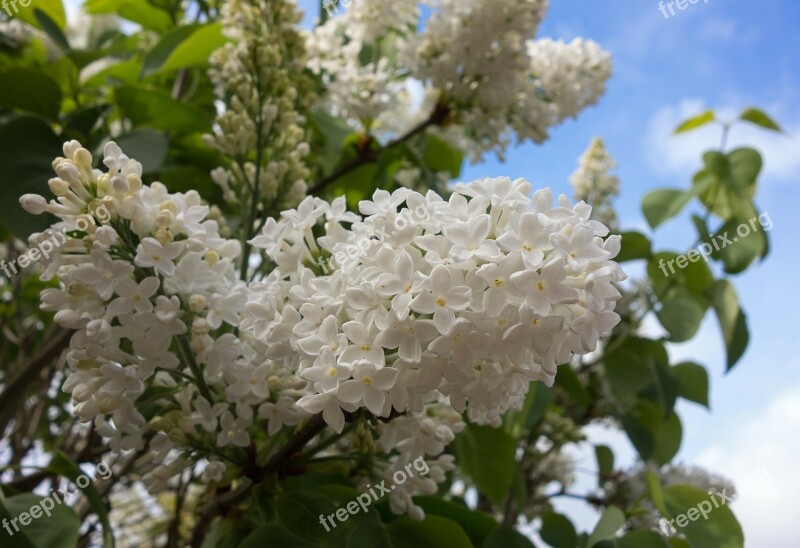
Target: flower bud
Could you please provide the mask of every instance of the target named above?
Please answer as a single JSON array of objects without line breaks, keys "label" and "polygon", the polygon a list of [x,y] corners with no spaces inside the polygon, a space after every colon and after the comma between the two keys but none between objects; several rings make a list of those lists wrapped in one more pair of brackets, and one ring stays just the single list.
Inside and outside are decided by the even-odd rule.
[{"label": "flower bud", "polygon": [[44,197],[36,194],[26,194],[20,197],[19,202],[23,208],[29,213],[36,215],[41,214],[48,209],[49,204],[47,202]]},{"label": "flower bud", "polygon": [[206,299],[204,295],[198,294],[192,294],[189,299],[189,307],[192,312],[198,313],[202,312],[205,308],[206,304]]}]

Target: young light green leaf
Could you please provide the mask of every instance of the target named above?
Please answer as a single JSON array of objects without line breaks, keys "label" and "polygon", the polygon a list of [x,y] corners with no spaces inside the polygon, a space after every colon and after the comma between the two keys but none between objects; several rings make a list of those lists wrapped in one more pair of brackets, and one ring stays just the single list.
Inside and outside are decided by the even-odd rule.
[{"label": "young light green leaf", "polygon": [[713,110],[710,109],[698,115],[684,121],[675,129],[674,134],[680,134],[700,127],[714,121],[715,119],[715,114]]}]

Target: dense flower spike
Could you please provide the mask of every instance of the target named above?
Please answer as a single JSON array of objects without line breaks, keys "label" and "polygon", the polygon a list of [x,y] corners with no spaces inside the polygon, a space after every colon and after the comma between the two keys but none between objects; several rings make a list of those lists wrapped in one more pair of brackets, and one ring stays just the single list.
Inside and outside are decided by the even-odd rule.
[{"label": "dense flower spike", "polygon": [[619,193],[619,179],[611,172],[617,166],[601,139],[596,137],[592,141],[589,147],[579,159],[579,166],[570,179],[576,200],[582,200],[592,204],[593,210],[593,217],[615,230],[617,223],[617,217],[611,202]]},{"label": "dense flower spike", "polygon": [[[232,40],[213,54],[209,74],[216,87],[219,98],[226,101],[226,109],[217,117],[218,131],[207,137],[208,142],[233,161],[229,166],[218,168],[212,175],[223,191],[227,201],[238,204],[242,195],[255,194],[259,201],[267,204],[267,211],[274,215],[283,208],[296,205],[305,195],[309,170],[304,161],[310,150],[306,136],[304,112],[313,99],[310,79],[304,74],[305,48],[303,37],[296,28],[299,17],[294,4],[285,0],[231,0],[223,3],[222,18],[225,34]],[[256,151],[256,158],[250,157],[250,151]]]},{"label": "dense flower spike", "polygon": [[[75,331],[67,358],[71,371],[63,389],[71,392],[76,416],[92,422],[117,450],[148,449],[140,463],[151,468],[144,481],[153,492],[199,457],[212,458],[202,477],[217,482],[260,428],[272,436],[318,412],[332,429],[342,433],[347,413],[362,411],[391,420],[379,427],[379,444],[387,454],[400,450],[381,473],[389,475],[419,455],[430,456],[431,475],[409,483],[392,495],[392,509],[422,515],[410,496],[433,491],[453,464],[449,457],[435,458],[463,427],[461,412],[476,422],[498,424],[503,412],[521,405],[532,379],[552,384],[557,365],[592,350],[620,319],[612,310],[619,294],[613,285],[626,277],[613,258],[619,250],[619,238],[591,218],[591,206],[561,198],[555,206],[549,188],[533,193],[526,180],[488,179],[458,185],[448,202],[433,192],[423,195],[409,190],[379,191],[359,205],[363,217],[346,211],[343,197],[329,203],[311,196],[267,225],[250,244],[264,251],[278,266],[263,280],[247,285],[237,279],[234,263],[242,251],[238,242],[219,237],[219,225],[196,193],[170,194],[162,184],[142,185],[140,164],[126,156],[114,142],[106,144],[103,162],[109,172],[92,169],[92,155],[73,140],[54,163],[58,176],[49,182],[58,200],[27,194],[20,201],[32,213],[50,212],[62,219],[52,228],[66,237],[43,276],[58,275],[60,287],[42,292],[42,309],[56,311],[56,322]],[[165,403],[163,414],[152,415],[152,401]]]},{"label": "dense flower spike", "polygon": [[[323,412],[326,422],[337,431],[344,427],[344,413],[361,407],[386,418],[392,411],[420,413],[431,399],[448,402],[457,413],[467,410],[472,420],[497,424],[502,413],[522,402],[531,379],[553,383],[557,365],[569,361],[571,355],[595,351],[598,339],[608,333],[620,319],[612,310],[620,295],[613,285],[626,277],[613,260],[621,243],[601,223],[589,220],[592,208],[583,203],[572,206],[563,195],[555,207],[550,189],[532,192],[528,182],[499,178],[458,185],[449,202],[430,191],[426,196],[404,189],[393,192],[377,191],[372,200],[360,203],[363,220],[341,215],[344,197],[331,204],[309,196],[296,210],[284,212],[281,221],[270,223],[252,243],[279,265],[266,283],[253,287],[242,330],[267,343],[267,355],[281,356],[285,370],[296,371],[309,382],[310,393],[297,402],[308,413]],[[315,235],[315,225],[322,225],[322,236]]]},{"label": "dense flower spike", "polygon": [[309,33],[310,69],[321,76],[329,91],[325,101],[334,114],[348,118],[354,127],[377,133],[400,134],[432,114],[436,105],[445,105],[453,114],[437,130],[476,160],[489,150],[502,154],[512,140],[544,142],[550,128],[595,103],[602,94],[611,71],[610,56],[592,41],[577,39],[568,44],[547,39],[533,40],[547,8],[546,0],[430,0],[423,25],[417,1],[399,0],[388,4],[374,0],[359,0]]}]

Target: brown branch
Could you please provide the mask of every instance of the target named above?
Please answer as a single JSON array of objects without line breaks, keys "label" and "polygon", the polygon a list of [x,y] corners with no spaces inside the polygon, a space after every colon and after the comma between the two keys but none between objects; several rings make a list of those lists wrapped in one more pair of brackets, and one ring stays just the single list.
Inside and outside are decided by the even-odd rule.
[{"label": "brown branch", "polygon": [[321,414],[312,417],[290,440],[268,459],[264,465],[250,470],[246,470],[245,474],[249,481],[236,489],[223,492],[210,501],[200,512],[192,535],[191,546],[197,548],[201,546],[206,534],[208,526],[215,517],[224,513],[230,508],[247,497],[252,487],[262,481],[271,474],[280,471],[296,455],[300,452],[305,445],[320,433],[326,426]]},{"label": "brown branch", "polygon": [[429,127],[437,125],[443,125],[449,117],[451,113],[450,109],[444,104],[438,104],[429,117],[415,127],[408,133],[389,142],[385,145],[375,150],[365,150],[356,158],[350,162],[342,166],[329,175],[312,185],[308,190],[308,194],[312,195],[318,193],[343,176],[362,166],[373,162],[377,160],[383,152],[390,150],[406,142],[425,131]]},{"label": "brown branch", "polygon": [[59,328],[39,354],[35,356],[29,366],[25,367],[18,375],[7,383],[0,397],[0,433],[4,432],[9,420],[16,410],[19,403],[28,392],[28,388],[31,383],[35,382],[45,368],[49,366],[61,353],[67,345],[72,332]]}]

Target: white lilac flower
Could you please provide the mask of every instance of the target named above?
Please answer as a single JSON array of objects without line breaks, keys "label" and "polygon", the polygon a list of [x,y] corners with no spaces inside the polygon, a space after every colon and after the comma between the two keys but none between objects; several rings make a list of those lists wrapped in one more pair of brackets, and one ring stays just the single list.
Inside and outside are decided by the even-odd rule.
[{"label": "white lilac flower", "polygon": [[[338,434],[358,411],[393,420],[379,423],[380,445],[387,451],[437,457],[463,426],[461,412],[474,422],[498,425],[504,413],[521,405],[532,380],[553,384],[557,365],[569,361],[572,354],[590,353],[620,320],[613,308],[620,295],[615,285],[626,277],[613,258],[619,251],[619,238],[591,216],[591,208],[543,190],[532,193],[526,180],[488,179],[458,185],[448,202],[432,192],[424,196],[412,190],[380,191],[359,205],[361,215],[345,212],[341,199],[332,204],[311,196],[270,224],[251,243],[279,266],[265,277],[247,286],[235,274],[241,245],[223,238],[196,193],[172,194],[161,184],[141,185],[141,166],[115,146],[106,146],[108,174],[92,168],[92,156],[76,142],[69,142],[55,165],[61,181],[50,186],[73,195],[68,208],[55,201],[42,209],[61,217],[57,228],[75,225],[78,215],[93,215],[91,203],[106,203],[117,237],[100,242],[90,232],[70,231],[58,252],[70,259],[54,263],[60,286],[42,291],[42,309],[56,312],[55,321],[74,332],[67,355],[69,372],[63,388],[72,395],[75,417],[93,423],[114,448],[144,450],[144,482],[155,491],[199,458],[213,458],[211,448],[246,447],[265,430],[270,436],[317,413]],[[410,497],[432,490],[450,465],[444,456],[431,469],[432,480],[413,481],[390,502],[393,509],[421,516]],[[147,420],[137,401],[149,386],[176,386],[178,393],[160,397],[175,410]],[[316,256],[334,257],[326,269],[310,269]],[[215,482],[224,472],[216,463],[205,478]],[[128,184],[109,184],[123,173]]]},{"label": "white lilac flower", "polygon": [[[287,369],[298,371],[311,392],[297,402],[308,413],[322,412],[331,427],[341,428],[345,406],[364,407],[379,416],[422,409],[432,397],[446,397],[457,412],[468,409],[472,419],[495,424],[504,412],[524,399],[530,379],[553,383],[556,365],[568,361],[571,353],[582,354],[596,348],[598,338],[608,334],[620,318],[612,311],[619,294],[614,285],[626,276],[612,259],[618,250],[617,236],[608,236],[608,229],[589,218],[591,211],[585,204],[571,205],[563,195],[554,206],[552,192],[540,190],[529,201],[530,184],[501,177],[458,186],[450,201],[404,189],[394,192],[376,191],[373,200],[360,203],[363,220],[346,219],[348,227],[327,214],[333,206],[316,198],[307,198],[302,206],[308,215],[290,211],[252,244],[283,264],[270,275],[271,283],[252,285],[241,329],[267,343],[266,355],[280,356]],[[325,272],[313,273],[305,264],[319,250],[340,257],[357,244],[363,250],[345,260],[334,260]],[[435,204],[437,222],[415,215],[406,208],[424,203]],[[277,311],[292,310],[289,326]],[[322,233],[308,225],[309,216],[316,218]],[[262,334],[284,332],[278,341]],[[393,382],[375,381],[378,372]],[[281,240],[267,239],[278,233]]]}]

